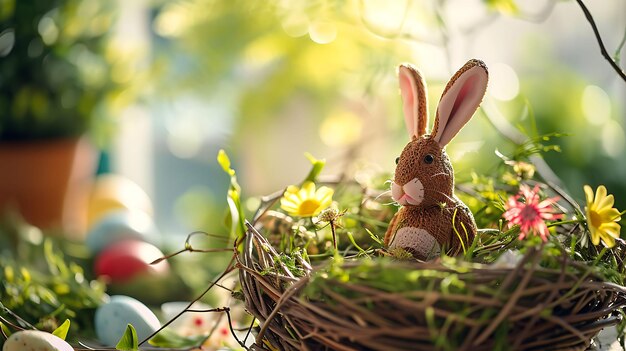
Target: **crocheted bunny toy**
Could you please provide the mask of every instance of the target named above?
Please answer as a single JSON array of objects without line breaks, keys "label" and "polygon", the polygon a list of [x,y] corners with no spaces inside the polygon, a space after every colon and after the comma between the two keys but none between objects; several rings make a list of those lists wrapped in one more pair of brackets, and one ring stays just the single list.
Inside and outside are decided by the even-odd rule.
[{"label": "crocheted bunny toy", "polygon": [[465,64],[450,80],[444,90],[437,109],[435,121],[430,134],[426,134],[428,115],[426,85],[418,70],[407,64],[400,65],[398,72],[406,126],[411,140],[396,160],[397,167],[391,189],[393,200],[402,206],[392,219],[384,238],[385,243],[389,249],[402,248],[413,254],[417,259],[426,260],[436,258],[443,251],[450,255],[454,255],[464,252],[472,242],[476,233],[476,226],[472,214],[465,204],[454,195],[454,175],[452,166],[444,148],[471,118],[481,102],[486,90],[488,79],[488,73],[485,64],[481,60],[472,59]]}]

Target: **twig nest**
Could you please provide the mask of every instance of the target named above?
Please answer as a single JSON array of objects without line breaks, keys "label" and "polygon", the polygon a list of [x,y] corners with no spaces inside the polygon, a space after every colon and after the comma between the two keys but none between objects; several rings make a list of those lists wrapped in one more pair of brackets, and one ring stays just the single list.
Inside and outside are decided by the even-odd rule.
[{"label": "twig nest", "polygon": [[504,253],[496,264],[480,264],[448,257],[429,262],[412,262],[379,258],[369,259],[341,259],[335,258],[313,269],[306,261],[300,260],[300,274],[295,274],[294,263],[284,259],[285,254],[277,252],[260,233],[249,227],[241,261],[240,280],[247,310],[262,322],[256,344],[275,350],[287,351],[310,350],[439,350],[443,349],[486,350],[509,348],[517,350],[560,349],[584,350],[588,348],[591,340],[601,329],[620,323],[619,311],[626,305],[626,288],[605,281],[585,264],[564,256],[548,260],[541,250],[532,249],[522,255],[516,252]]}]

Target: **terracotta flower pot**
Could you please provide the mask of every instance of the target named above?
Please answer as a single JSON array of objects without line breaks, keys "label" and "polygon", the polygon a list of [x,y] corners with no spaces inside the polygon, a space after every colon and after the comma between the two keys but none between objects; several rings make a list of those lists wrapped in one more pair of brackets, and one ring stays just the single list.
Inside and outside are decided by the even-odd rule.
[{"label": "terracotta flower pot", "polygon": [[18,142],[0,142],[0,212],[17,210],[26,221],[51,233],[62,233],[73,239],[80,239],[84,237],[86,222],[86,207],[89,189],[94,175],[96,154],[92,146],[84,139],[77,138],[48,141]]}]

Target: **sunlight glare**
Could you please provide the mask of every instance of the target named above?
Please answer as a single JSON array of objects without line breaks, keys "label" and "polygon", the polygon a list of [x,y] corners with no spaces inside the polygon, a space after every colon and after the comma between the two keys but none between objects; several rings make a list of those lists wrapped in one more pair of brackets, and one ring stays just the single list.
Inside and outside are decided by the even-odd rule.
[{"label": "sunlight glare", "polygon": [[374,28],[377,32],[381,31],[377,34],[385,34],[391,36],[399,34],[403,28],[403,21],[406,12],[410,6],[409,0],[403,1],[371,0],[373,1],[362,2],[362,17],[364,21]]},{"label": "sunlight glare", "polygon": [[618,159],[623,159],[623,155],[626,142],[626,138],[625,133],[623,129],[619,123],[614,120],[609,120],[602,129],[602,146],[607,155],[613,158]]},{"label": "sunlight glare", "polygon": [[337,35],[337,29],[336,24],[330,21],[323,20],[319,20],[314,22],[309,25],[309,33],[311,40],[319,44],[328,44],[332,42],[336,39]]},{"label": "sunlight glare", "polygon": [[333,147],[347,146],[357,142],[361,136],[362,126],[363,128],[362,121],[359,116],[349,111],[335,111],[328,116],[322,123],[320,127],[320,136],[323,142],[327,145]]},{"label": "sunlight glare", "polygon": [[586,118],[588,122],[594,125],[599,126],[605,125],[610,120],[611,110],[610,99],[607,93],[600,87],[593,85],[588,85],[583,92],[581,101],[581,105],[584,117]]},{"label": "sunlight glare", "polygon": [[38,26],[38,31],[42,39],[45,44],[50,45],[54,44],[58,38],[59,30],[53,19],[48,15],[46,15],[39,21]]},{"label": "sunlight glare", "polygon": [[169,150],[177,157],[184,159],[189,159],[194,157],[199,153],[203,143],[202,131],[189,119],[182,119],[177,123],[172,124],[172,128],[168,128],[167,143]]},{"label": "sunlight glare", "polygon": [[503,63],[496,63],[489,66],[489,83],[488,88],[490,95],[499,100],[504,101],[509,101],[515,98],[519,93],[519,80],[517,75],[513,68]]},{"label": "sunlight glare", "polygon": [[187,28],[190,21],[189,14],[182,5],[170,5],[162,12],[158,16],[154,22],[154,29],[157,34],[166,37],[175,37],[181,35]]},{"label": "sunlight glare", "polygon": [[303,36],[307,34],[309,30],[310,22],[306,14],[304,13],[294,13],[283,19],[282,23],[282,27],[286,34],[290,36],[295,38]]}]

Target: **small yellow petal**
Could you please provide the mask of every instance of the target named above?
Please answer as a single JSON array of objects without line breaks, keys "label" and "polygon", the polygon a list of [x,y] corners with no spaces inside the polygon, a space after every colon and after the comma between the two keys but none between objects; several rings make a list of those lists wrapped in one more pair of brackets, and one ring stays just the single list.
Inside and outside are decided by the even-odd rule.
[{"label": "small yellow petal", "polygon": [[602,236],[602,240],[607,248],[612,248],[615,244],[615,239],[611,236],[607,235],[603,235],[605,236]]},{"label": "small yellow petal", "polygon": [[316,188],[315,183],[314,183],[310,181],[306,181],[302,186],[302,191],[304,191],[304,198],[311,198],[315,197]]},{"label": "small yellow petal", "polygon": [[604,185],[600,185],[596,190],[596,194],[594,201],[594,205],[597,207],[602,200],[606,197],[607,193],[606,187]]},{"label": "small yellow petal", "polygon": [[301,190],[297,187],[292,185],[288,187],[287,188],[284,193],[283,196],[287,197],[288,196],[295,195]]},{"label": "small yellow petal", "polygon": [[617,237],[619,237],[619,233],[621,228],[620,225],[614,222],[609,222],[611,223],[605,223],[598,228],[599,231],[602,231],[608,233],[612,236]]},{"label": "small yellow petal", "polygon": [[588,185],[586,185],[585,184],[584,189],[586,200],[586,202],[589,206],[592,202],[593,203],[594,196],[592,188]]},{"label": "small yellow petal", "polygon": [[303,199],[297,194],[291,194],[284,196],[284,198],[296,204],[297,204],[303,201]]},{"label": "small yellow petal", "polygon": [[282,208],[288,211],[290,210],[292,211],[297,210],[298,206],[299,205],[289,202],[281,202],[281,208]]},{"label": "small yellow petal", "polygon": [[330,188],[326,187],[321,187],[316,194],[316,197],[319,199],[332,198],[333,194],[334,194],[334,190]]},{"label": "small yellow petal", "polygon": [[607,208],[599,211],[598,210],[598,214],[603,222],[612,222],[621,220],[620,213],[617,209],[613,208]]},{"label": "small yellow petal", "polygon": [[614,203],[614,198],[612,194],[607,196],[602,199],[597,199],[598,203],[598,209],[611,208],[613,207]]},{"label": "small yellow petal", "polygon": [[600,237],[599,232],[595,227],[591,226],[589,226],[589,229],[591,236],[592,243],[595,245],[598,245],[600,240]]},{"label": "small yellow petal", "polygon": [[320,207],[323,209],[325,209],[331,206],[332,204],[332,198],[328,197],[330,198],[325,198],[324,200],[320,202]]}]

